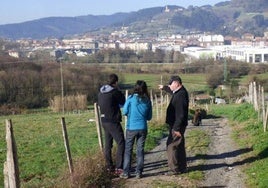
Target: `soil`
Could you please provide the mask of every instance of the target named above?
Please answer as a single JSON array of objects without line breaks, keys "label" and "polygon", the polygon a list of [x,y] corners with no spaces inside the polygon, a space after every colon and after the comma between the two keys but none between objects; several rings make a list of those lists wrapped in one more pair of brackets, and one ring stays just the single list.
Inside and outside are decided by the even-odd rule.
[{"label": "soil", "polygon": [[[242,188],[246,187],[244,182],[245,176],[240,169],[243,164],[241,161],[242,159],[242,154],[247,151],[238,148],[238,147],[231,137],[232,129],[228,124],[228,120],[224,118],[218,118],[216,119],[204,119],[201,126],[193,126],[190,122],[187,128],[185,134],[194,129],[201,129],[207,132],[210,137],[210,145],[207,154],[202,156],[191,153],[190,149],[187,149],[187,158],[188,172],[185,174],[170,176],[166,176],[165,173],[168,169],[167,165],[166,150],[166,138],[162,139],[157,147],[145,154],[145,160],[143,177],[140,179],[136,179],[134,173],[129,179],[125,180],[115,179],[117,186],[114,187],[139,188],[172,187],[200,187],[204,188],[209,187],[215,187]],[[203,171],[205,175],[204,180],[200,181],[194,180],[189,178],[189,173],[197,170]],[[132,168],[136,168],[134,164]],[[186,147],[187,145],[187,138],[186,140]]]}]

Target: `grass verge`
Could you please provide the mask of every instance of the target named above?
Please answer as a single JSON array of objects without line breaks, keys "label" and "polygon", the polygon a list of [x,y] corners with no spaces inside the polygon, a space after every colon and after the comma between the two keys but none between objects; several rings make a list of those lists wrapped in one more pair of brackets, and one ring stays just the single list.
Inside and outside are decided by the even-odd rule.
[{"label": "grass verge", "polygon": [[267,187],[268,183],[268,132],[264,132],[262,123],[258,119],[258,113],[254,110],[252,105],[248,104],[243,104],[241,105],[230,105],[218,106],[212,110],[214,114],[228,117],[232,126],[235,131],[233,135],[236,141],[241,147],[245,148],[249,148],[252,150],[243,155],[243,160],[240,162],[243,166],[243,171],[246,173],[247,177],[245,180],[249,187],[257,187],[262,188]]}]

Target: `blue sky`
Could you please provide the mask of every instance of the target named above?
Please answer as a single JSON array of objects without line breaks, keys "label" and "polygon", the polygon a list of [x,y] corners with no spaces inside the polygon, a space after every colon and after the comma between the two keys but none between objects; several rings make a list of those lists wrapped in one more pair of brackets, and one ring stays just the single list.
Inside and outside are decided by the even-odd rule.
[{"label": "blue sky", "polygon": [[224,0],[9,0],[3,0],[0,5],[0,24],[18,23],[46,17],[57,16],[71,16],[92,15],[108,15],[119,12],[128,12],[135,11],[146,8],[169,5],[176,5],[181,6],[186,8],[190,5],[199,6],[210,4],[211,5],[215,5],[216,3],[226,1]]}]

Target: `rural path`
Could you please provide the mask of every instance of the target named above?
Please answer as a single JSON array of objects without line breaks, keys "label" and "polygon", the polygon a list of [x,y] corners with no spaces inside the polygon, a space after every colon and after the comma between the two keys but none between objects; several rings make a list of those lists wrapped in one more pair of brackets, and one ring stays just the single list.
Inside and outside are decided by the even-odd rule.
[{"label": "rural path", "polygon": [[201,129],[205,131],[209,134],[211,140],[207,154],[203,156],[192,154],[191,151],[187,151],[187,156],[188,170],[189,172],[197,170],[203,171],[205,175],[204,181],[197,182],[189,181],[186,175],[167,176],[163,174],[168,171],[166,156],[166,138],[162,139],[158,146],[145,155],[144,177],[140,179],[136,179],[134,175],[131,178],[127,179],[122,187],[131,188],[137,188],[174,187],[217,187],[240,188],[244,188],[244,176],[239,167],[241,164],[241,155],[246,151],[238,148],[231,137],[232,128],[228,124],[228,120],[224,118],[218,118],[216,119],[206,119],[202,120],[202,126],[194,126],[190,123],[185,133],[194,129]]}]

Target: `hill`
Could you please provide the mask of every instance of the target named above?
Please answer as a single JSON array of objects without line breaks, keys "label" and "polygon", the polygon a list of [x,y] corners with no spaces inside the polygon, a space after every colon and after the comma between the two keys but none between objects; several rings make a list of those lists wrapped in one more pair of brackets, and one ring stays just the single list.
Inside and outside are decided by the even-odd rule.
[{"label": "hill", "polygon": [[267,12],[268,8],[268,2],[265,0],[233,0],[219,3],[214,6],[207,5],[202,7],[190,6],[187,9],[179,6],[156,7],[144,9],[135,12],[125,13],[118,13],[106,16],[102,15],[97,16],[91,15],[72,17],[51,17],[15,24],[0,25],[0,37],[13,39],[26,38],[40,39],[50,37],[62,38],[70,35],[81,34],[91,32],[104,32],[109,33],[123,26],[128,27],[128,33],[135,33],[142,37],[151,37],[163,34],[182,34],[190,32],[212,32],[225,35],[241,36],[241,34],[247,33],[251,33],[257,36],[263,36],[263,33],[268,26],[268,16]]}]

